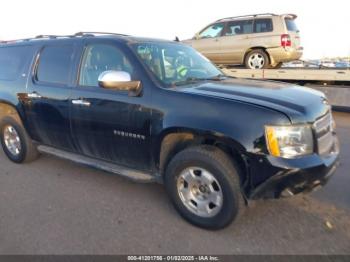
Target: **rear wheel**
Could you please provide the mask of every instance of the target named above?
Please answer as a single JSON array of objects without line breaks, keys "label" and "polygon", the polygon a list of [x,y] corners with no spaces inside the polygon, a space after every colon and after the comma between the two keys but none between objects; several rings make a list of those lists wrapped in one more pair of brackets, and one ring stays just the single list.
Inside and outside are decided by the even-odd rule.
[{"label": "rear wheel", "polygon": [[246,68],[253,69],[264,69],[268,68],[270,63],[269,58],[266,52],[260,49],[256,49],[249,52],[246,56],[245,60],[245,64]]},{"label": "rear wheel", "polygon": [[23,127],[22,124],[17,121],[11,117],[6,117],[1,120],[0,125],[0,131],[2,148],[9,159],[14,162],[17,163],[29,162],[34,160],[39,156],[38,152],[32,142],[30,138]]},{"label": "rear wheel", "polygon": [[231,159],[220,149],[210,146],[196,146],[184,150],[179,153],[172,159],[167,168],[164,181],[168,193],[177,211],[189,222],[197,226],[210,229],[220,229],[226,227],[237,217],[239,213],[244,207],[244,203],[240,188],[240,183],[238,171]]}]

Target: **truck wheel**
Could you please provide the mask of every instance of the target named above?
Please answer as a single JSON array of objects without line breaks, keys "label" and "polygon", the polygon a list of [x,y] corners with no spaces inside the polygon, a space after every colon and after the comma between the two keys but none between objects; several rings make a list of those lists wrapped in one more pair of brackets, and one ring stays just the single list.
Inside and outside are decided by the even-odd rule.
[{"label": "truck wheel", "polygon": [[246,68],[251,69],[265,69],[269,67],[269,58],[266,52],[260,49],[256,49],[249,52],[246,56],[245,60],[245,64]]},{"label": "truck wheel", "polygon": [[2,147],[5,153],[10,160],[16,163],[30,162],[34,160],[39,156],[38,152],[36,148],[33,144],[32,141],[26,132],[22,124],[10,117],[6,117],[1,120],[0,124],[0,128],[1,140]]},{"label": "truck wheel", "polygon": [[212,146],[196,146],[184,150],[179,153],[172,159],[167,168],[164,180],[168,194],[175,207],[182,217],[191,223],[200,227],[214,230],[223,228],[227,226],[237,217],[239,213],[244,207],[244,203],[240,188],[240,181],[237,168],[232,160],[224,152],[217,148]]}]

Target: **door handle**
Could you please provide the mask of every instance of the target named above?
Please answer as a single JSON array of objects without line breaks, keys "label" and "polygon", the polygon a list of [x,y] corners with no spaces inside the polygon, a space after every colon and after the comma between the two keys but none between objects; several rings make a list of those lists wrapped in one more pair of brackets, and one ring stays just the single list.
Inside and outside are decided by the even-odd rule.
[{"label": "door handle", "polygon": [[28,96],[26,97],[31,98],[42,98],[42,96],[36,92],[33,92],[26,95]]},{"label": "door handle", "polygon": [[86,106],[90,106],[91,104],[90,102],[82,99],[75,99],[77,100],[72,100],[72,104],[77,105]]}]

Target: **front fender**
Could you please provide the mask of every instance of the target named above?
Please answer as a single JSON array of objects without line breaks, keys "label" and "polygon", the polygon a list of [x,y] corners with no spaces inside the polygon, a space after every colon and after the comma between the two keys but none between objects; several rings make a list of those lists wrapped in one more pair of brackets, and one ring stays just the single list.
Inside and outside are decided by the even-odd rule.
[{"label": "front fender", "polygon": [[260,106],[234,100],[214,97],[204,96],[167,90],[163,90],[155,93],[154,101],[160,101],[156,109],[152,113],[152,125],[153,152],[155,160],[159,159],[160,148],[163,140],[168,134],[186,132],[216,139],[244,154],[254,153],[255,154],[263,154],[267,153],[264,130],[266,124],[290,124],[290,120],[283,114],[274,110]]}]

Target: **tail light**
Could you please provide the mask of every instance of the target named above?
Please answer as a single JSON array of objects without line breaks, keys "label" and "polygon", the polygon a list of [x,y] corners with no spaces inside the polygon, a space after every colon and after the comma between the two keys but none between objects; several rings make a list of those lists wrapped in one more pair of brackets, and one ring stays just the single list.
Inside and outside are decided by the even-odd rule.
[{"label": "tail light", "polygon": [[289,34],[282,34],[281,37],[281,46],[284,47],[291,47],[291,38]]}]

